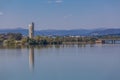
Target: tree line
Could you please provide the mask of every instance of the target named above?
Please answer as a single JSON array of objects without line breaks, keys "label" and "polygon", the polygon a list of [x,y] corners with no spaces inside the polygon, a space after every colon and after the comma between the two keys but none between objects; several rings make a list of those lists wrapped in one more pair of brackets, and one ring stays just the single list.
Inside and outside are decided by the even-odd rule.
[{"label": "tree line", "polygon": [[32,39],[26,36],[24,36],[20,33],[8,33],[6,34],[0,34],[0,42],[3,43],[9,44],[12,45],[16,44],[27,45],[25,44],[30,45],[44,45],[53,44],[57,44],[72,43],[76,43],[74,42],[79,43],[95,43],[96,40],[104,38],[120,38],[119,36],[108,35],[104,36],[78,36],[80,37],[76,36],[78,37],[74,36],[48,36],[50,37],[46,36],[36,36]]}]

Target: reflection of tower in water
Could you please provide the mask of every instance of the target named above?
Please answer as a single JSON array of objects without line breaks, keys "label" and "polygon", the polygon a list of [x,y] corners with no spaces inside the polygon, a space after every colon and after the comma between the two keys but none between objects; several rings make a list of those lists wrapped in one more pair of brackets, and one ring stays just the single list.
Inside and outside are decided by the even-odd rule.
[{"label": "reflection of tower in water", "polygon": [[29,49],[29,67],[32,72],[34,68],[34,49],[35,48],[31,47]]}]

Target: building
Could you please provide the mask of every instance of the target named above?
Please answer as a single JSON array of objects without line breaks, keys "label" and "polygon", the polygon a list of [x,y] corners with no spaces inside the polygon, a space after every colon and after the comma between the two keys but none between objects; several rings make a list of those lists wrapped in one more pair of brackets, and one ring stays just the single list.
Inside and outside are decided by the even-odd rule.
[{"label": "building", "polygon": [[29,23],[29,38],[34,38],[34,25],[33,21],[30,25]]},{"label": "building", "polygon": [[105,42],[103,40],[99,39],[100,40],[96,40],[95,43],[98,44],[103,44]]}]

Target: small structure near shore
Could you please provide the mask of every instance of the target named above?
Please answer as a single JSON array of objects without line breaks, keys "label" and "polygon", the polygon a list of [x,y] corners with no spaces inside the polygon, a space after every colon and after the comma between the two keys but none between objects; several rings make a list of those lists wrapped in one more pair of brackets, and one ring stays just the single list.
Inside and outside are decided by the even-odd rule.
[{"label": "small structure near shore", "polygon": [[101,44],[120,44],[120,39],[100,39],[95,41],[98,45],[98,43]]},{"label": "small structure near shore", "polygon": [[104,43],[103,40],[99,39],[100,40],[96,40],[95,43],[99,44],[103,44]]}]

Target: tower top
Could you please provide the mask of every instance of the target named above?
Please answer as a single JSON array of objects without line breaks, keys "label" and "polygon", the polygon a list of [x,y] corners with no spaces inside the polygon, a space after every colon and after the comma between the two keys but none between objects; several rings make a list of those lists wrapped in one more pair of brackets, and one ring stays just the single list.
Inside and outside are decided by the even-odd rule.
[{"label": "tower top", "polygon": [[34,24],[34,22],[31,23]]},{"label": "tower top", "polygon": [[33,21],[30,25],[29,23],[29,27],[32,27],[30,26],[34,27],[34,23]]}]

